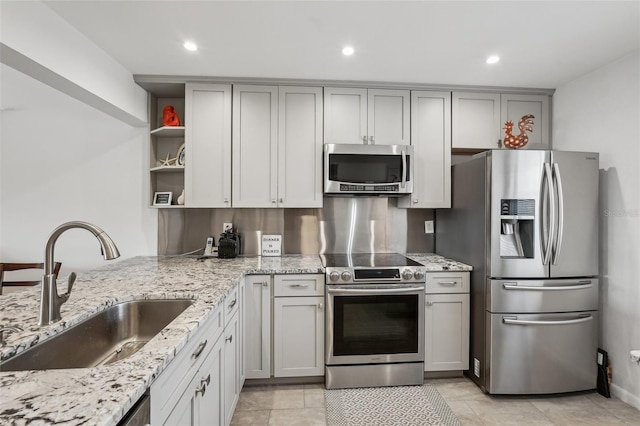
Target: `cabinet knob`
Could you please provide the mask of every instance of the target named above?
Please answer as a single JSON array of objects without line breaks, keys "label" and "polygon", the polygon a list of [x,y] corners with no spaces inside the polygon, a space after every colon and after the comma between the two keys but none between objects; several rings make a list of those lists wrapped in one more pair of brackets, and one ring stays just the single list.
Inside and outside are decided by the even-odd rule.
[{"label": "cabinet knob", "polygon": [[318,310],[322,311],[323,309],[323,303],[320,303],[316,306],[318,306]]},{"label": "cabinet knob", "polygon": [[375,144],[374,136],[369,136],[370,145],[371,144]]},{"label": "cabinet knob", "polygon": [[206,392],[206,385],[205,383],[201,383],[201,387],[200,385],[195,391],[195,394],[201,393],[202,396],[204,396]]},{"label": "cabinet knob", "polygon": [[430,300],[427,300],[426,302],[427,306],[432,306],[433,304],[434,303]]},{"label": "cabinet knob", "polygon": [[229,342],[230,343],[231,343],[233,339],[233,335],[228,336],[230,337],[225,338],[225,341]]},{"label": "cabinet knob", "polygon": [[208,385],[210,384],[210,380],[211,378],[209,373],[208,376],[205,378],[201,379],[201,384],[205,384]]},{"label": "cabinet knob", "polygon": [[498,139],[497,144],[497,145],[500,149],[502,146],[502,140],[500,139]]},{"label": "cabinet knob", "polygon": [[363,142],[363,144],[367,144],[367,136],[363,136],[362,138]]},{"label": "cabinet knob", "polygon": [[229,304],[228,307],[229,310],[233,309],[233,308],[236,304],[237,303],[237,299],[232,300]]},{"label": "cabinet knob", "polygon": [[271,203],[272,202],[274,204],[278,203],[277,202],[277,200],[276,199],[272,199]]},{"label": "cabinet knob", "polygon": [[283,203],[284,201],[283,197],[282,199],[281,197],[279,200],[280,203]]},{"label": "cabinet knob", "polygon": [[262,286],[265,287],[269,286],[267,285],[269,284],[265,281],[266,282],[262,282]]},{"label": "cabinet knob", "polygon": [[229,203],[228,198],[224,198],[223,201],[224,203],[228,203],[228,201]]},{"label": "cabinet knob", "polygon": [[415,204],[419,203],[418,202],[418,199],[413,199],[412,203],[413,202]]}]

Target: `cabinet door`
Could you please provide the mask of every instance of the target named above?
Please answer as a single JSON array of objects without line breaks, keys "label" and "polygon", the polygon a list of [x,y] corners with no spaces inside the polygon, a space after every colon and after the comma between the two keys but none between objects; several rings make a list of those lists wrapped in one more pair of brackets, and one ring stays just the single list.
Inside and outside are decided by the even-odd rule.
[{"label": "cabinet door", "polygon": [[368,128],[367,132],[370,144],[387,145],[410,145],[410,90],[368,89]]},{"label": "cabinet door", "polygon": [[324,375],[324,297],[279,297],[274,299],[274,377],[284,377],[317,376]]},{"label": "cabinet door", "polygon": [[413,193],[408,197],[401,197],[398,201],[398,207],[433,208],[450,208],[451,202],[451,92],[412,91],[411,96],[411,144],[414,148]]},{"label": "cabinet door", "polygon": [[[223,362],[223,344],[224,340],[219,338],[203,365],[196,376],[197,382],[196,393],[198,397],[194,401],[195,424],[200,425],[214,425],[223,424],[222,410],[223,404],[222,383],[225,372]],[[173,424],[183,424],[178,422]]]},{"label": "cabinet door", "polygon": [[501,139],[500,106],[500,95],[489,93],[475,93],[453,92],[452,99],[452,148],[495,149],[502,147]]},{"label": "cabinet door", "polygon": [[230,425],[240,392],[239,381],[239,325],[238,316],[236,313],[229,321],[225,328],[224,334],[223,351],[223,361],[224,365],[223,380],[223,397],[225,425]]},{"label": "cabinet door", "polygon": [[267,275],[246,275],[245,279],[244,296],[244,330],[243,337],[245,344],[244,357],[246,379],[269,378],[271,373],[271,277]]},{"label": "cabinet door", "polygon": [[186,84],[185,125],[185,207],[231,207],[231,86],[214,84]]},{"label": "cabinet door", "polygon": [[548,149],[550,140],[550,125],[549,96],[545,95],[531,95],[503,94],[501,97],[501,123],[504,127],[504,123],[510,120],[514,123],[513,134],[518,136],[521,132],[518,126],[519,120],[524,116],[530,114],[534,116],[533,132],[526,132],[528,139],[528,143],[522,149]]},{"label": "cabinet door", "polygon": [[322,132],[323,113],[322,108],[322,88],[316,87],[279,87],[278,161],[278,207],[290,207],[307,208],[322,207],[322,151],[323,147]]},{"label": "cabinet door", "polygon": [[367,90],[354,88],[338,88],[324,87],[324,143],[339,143],[362,144],[367,141]]},{"label": "cabinet door", "polygon": [[469,294],[427,294],[425,298],[426,307],[425,316],[425,371],[469,370]]},{"label": "cabinet door", "polygon": [[233,120],[232,153],[233,162],[232,175],[232,198],[233,207],[250,207],[254,208],[275,207],[277,203],[277,175],[276,171],[277,163],[278,88],[273,86],[236,85],[233,89]]}]

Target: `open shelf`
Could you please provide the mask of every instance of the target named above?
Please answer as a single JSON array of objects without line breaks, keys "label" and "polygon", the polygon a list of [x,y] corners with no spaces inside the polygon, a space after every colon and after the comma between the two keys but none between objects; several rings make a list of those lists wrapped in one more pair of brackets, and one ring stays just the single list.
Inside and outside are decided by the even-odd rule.
[{"label": "open shelf", "polygon": [[185,129],[184,126],[163,126],[150,131],[150,135],[158,137],[183,137]]},{"label": "open shelf", "polygon": [[184,171],[185,167],[183,166],[158,166],[150,169],[150,172],[162,173],[171,172],[179,172]]}]

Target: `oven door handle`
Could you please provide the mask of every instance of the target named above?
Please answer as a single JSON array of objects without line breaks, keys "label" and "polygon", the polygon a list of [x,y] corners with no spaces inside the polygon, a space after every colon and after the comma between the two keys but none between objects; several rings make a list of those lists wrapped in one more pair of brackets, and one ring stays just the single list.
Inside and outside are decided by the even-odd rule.
[{"label": "oven door handle", "polygon": [[362,293],[371,294],[389,294],[406,293],[419,291],[424,292],[424,287],[399,287],[377,288],[335,288],[327,287],[327,293],[332,294],[364,294]]}]

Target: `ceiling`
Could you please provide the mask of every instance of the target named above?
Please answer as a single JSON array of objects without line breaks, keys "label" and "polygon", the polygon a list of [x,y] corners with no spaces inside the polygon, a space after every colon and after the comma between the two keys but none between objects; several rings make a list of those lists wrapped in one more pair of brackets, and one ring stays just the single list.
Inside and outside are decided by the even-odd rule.
[{"label": "ceiling", "polygon": [[[523,1],[190,1],[93,1],[45,0],[45,4],[134,74],[330,80],[351,80],[431,84],[501,86],[532,88],[555,88],[640,48],[640,1]],[[181,46],[187,38],[199,44],[198,52],[188,52]],[[495,65],[486,65],[485,58],[492,54],[501,55],[501,61]],[[343,56],[340,49],[348,44],[356,49],[352,57]]]}]

